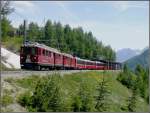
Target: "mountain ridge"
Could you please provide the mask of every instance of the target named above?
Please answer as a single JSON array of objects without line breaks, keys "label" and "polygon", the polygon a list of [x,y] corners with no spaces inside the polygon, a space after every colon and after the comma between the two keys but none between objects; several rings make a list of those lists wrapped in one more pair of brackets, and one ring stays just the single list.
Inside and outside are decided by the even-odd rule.
[{"label": "mountain ridge", "polygon": [[123,62],[139,54],[140,54],[141,50],[136,49],[124,48],[119,50],[116,52],[116,60],[119,62]]},{"label": "mountain ridge", "polygon": [[149,48],[147,49],[142,52],[140,52],[142,53],[129,59],[122,63],[127,64],[128,67],[133,70],[137,67],[135,66],[139,64],[145,68],[148,68],[150,64],[149,60],[150,54]]}]

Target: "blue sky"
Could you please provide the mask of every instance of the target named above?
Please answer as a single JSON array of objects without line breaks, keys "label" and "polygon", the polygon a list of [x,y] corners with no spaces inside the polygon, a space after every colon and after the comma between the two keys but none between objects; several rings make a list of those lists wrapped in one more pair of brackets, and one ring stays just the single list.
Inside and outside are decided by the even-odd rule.
[{"label": "blue sky", "polygon": [[69,1],[33,1],[12,1],[12,7],[16,8],[15,9],[15,12],[10,15],[9,16],[9,20],[10,19],[13,25],[17,27],[19,24],[23,22],[23,19],[27,19],[28,23],[32,21],[36,22],[40,25],[38,26],[43,26],[46,20],[49,19],[53,21],[60,21],[63,25],[68,24],[72,27],[76,27],[81,26],[83,27],[84,31],[92,31],[93,35],[99,40],[103,42],[106,45],[111,45],[111,46],[114,50],[118,50],[124,48],[138,49],[142,49],[148,46],[149,38],[149,5],[148,1],[94,1],[96,2],[89,1],[91,2],[83,1]]}]

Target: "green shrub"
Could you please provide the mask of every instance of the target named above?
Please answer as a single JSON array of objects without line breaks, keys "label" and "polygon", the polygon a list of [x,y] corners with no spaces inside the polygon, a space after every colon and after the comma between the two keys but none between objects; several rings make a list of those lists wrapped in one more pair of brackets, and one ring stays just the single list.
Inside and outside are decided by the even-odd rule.
[{"label": "green shrub", "polygon": [[31,93],[27,91],[27,92],[24,93],[19,95],[17,102],[18,100],[18,104],[19,103],[23,106],[30,106],[31,104]]},{"label": "green shrub", "polygon": [[36,75],[31,75],[33,76],[23,78],[21,79],[17,79],[16,82],[19,86],[25,88],[34,89],[37,83],[40,78],[40,77]]},{"label": "green shrub", "polygon": [[61,88],[63,86],[60,86],[61,82],[61,78],[60,75],[55,74],[50,76],[49,76],[44,79],[40,79],[37,85],[36,86],[35,91],[33,93],[32,100],[33,108],[38,108],[37,111],[55,111],[53,112],[57,111],[61,111],[63,108],[62,109],[63,104],[62,106],[62,100],[63,96]]},{"label": "green shrub", "polygon": [[2,106],[6,106],[12,103],[13,103],[13,99],[10,95],[6,94],[7,95],[2,96]]},{"label": "green shrub", "polygon": [[3,41],[2,39],[2,45],[6,48],[14,52],[15,53],[19,53],[20,47],[23,41],[23,38],[21,37],[12,37],[14,38],[10,37],[6,37]]},{"label": "green shrub", "polygon": [[14,82],[13,78],[7,78],[3,81],[5,81],[9,83],[13,83]]},{"label": "green shrub", "polygon": [[[125,99],[129,97],[130,92],[127,88],[120,84],[116,79],[117,75],[114,79],[115,73],[113,76],[111,72],[102,73],[97,71],[97,72],[92,71],[90,72],[84,72],[67,75],[64,75],[63,77],[58,74],[49,75],[40,77],[38,78],[35,76],[31,76],[16,80],[18,84],[22,87],[29,89],[30,90],[20,95],[19,96],[18,101],[22,106],[26,107],[28,111],[33,112],[52,112],[56,111],[61,112],[70,112],[93,111],[91,112],[98,111],[128,111],[125,101]],[[106,84],[103,80],[105,77],[108,81]],[[98,107],[95,108],[95,106],[98,102]],[[100,103],[98,97],[100,97],[101,98]],[[97,89],[96,86],[100,86]],[[111,94],[105,92],[111,92]],[[97,98],[95,99],[93,101],[93,98]],[[33,95],[30,92],[32,91]],[[101,104],[103,107],[102,109]],[[121,91],[123,90],[124,92]]]}]

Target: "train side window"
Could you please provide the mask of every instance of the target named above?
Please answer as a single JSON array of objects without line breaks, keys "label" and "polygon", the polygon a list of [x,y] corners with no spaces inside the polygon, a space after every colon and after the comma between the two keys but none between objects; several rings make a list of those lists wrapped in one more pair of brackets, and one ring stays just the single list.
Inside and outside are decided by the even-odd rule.
[{"label": "train side window", "polygon": [[43,50],[43,56],[45,56],[45,50]]},{"label": "train side window", "polygon": [[48,51],[46,51],[46,56],[48,56]]},{"label": "train side window", "polygon": [[51,57],[51,52],[49,52],[49,57]]},{"label": "train side window", "polygon": [[41,50],[42,49],[38,48],[38,55],[41,55]]}]

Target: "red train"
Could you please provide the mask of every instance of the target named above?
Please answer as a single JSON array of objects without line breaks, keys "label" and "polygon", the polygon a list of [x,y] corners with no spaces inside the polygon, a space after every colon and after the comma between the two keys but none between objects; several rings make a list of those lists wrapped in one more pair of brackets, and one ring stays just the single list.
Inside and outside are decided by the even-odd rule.
[{"label": "red train", "polygon": [[56,49],[52,48],[42,44],[37,43],[33,43],[29,42],[31,43],[27,43],[22,46],[21,45],[20,58],[21,69],[25,69],[40,70],[44,68],[45,69],[51,69],[49,70],[56,69],[78,69],[95,70],[116,70],[121,69],[121,64],[116,62],[110,62],[102,60],[100,61],[95,61],[87,60],[72,56],[72,55],[64,53],[62,53]]}]

